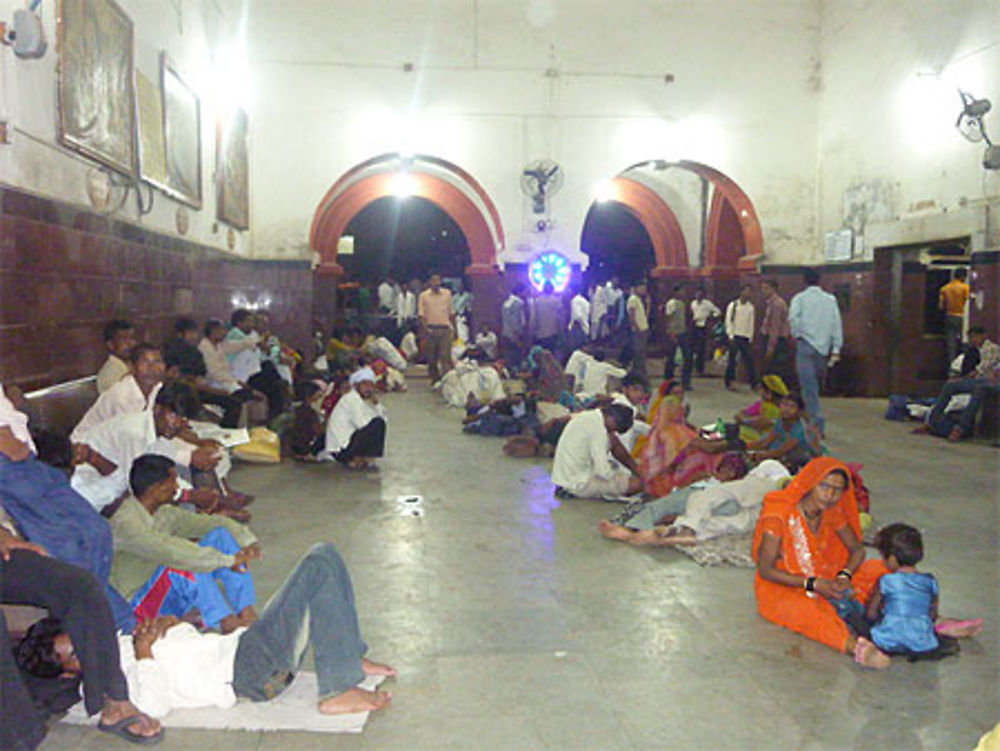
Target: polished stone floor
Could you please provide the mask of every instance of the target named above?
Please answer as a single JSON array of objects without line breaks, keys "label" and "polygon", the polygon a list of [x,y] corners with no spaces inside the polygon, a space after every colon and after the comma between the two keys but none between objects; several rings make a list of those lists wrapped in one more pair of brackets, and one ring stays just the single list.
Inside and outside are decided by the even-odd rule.
[{"label": "polished stone floor", "polygon": [[[389,396],[389,450],[379,475],[354,475],[330,466],[239,467],[233,477],[238,488],[257,494],[254,527],[263,543],[266,558],[256,567],[262,596],[271,592],[311,542],[330,539],[341,549],[353,573],[361,621],[373,657],[399,666],[392,708],[372,717],[362,736],[171,731],[162,749],[407,749],[581,749],[972,750],[979,736],[1000,719],[998,660],[998,494],[1000,450],[984,445],[956,445],[910,434],[907,425],[882,421],[883,400],[826,400],[830,449],[841,458],[863,462],[877,524],[902,519],[924,529],[927,552],[924,569],[939,576],[943,614],[987,617],[984,635],[964,645],[962,655],[936,663],[896,663],[883,674],[859,670],[848,658],[760,620],[754,609],[751,571],[701,568],[673,550],[640,551],[600,538],[595,525],[616,508],[599,502],[554,500],[545,462],[503,458],[499,440],[461,435],[458,410],[449,410],[418,380],[407,394]],[[701,380],[691,398],[695,423],[732,414],[749,396],[724,392],[719,381]],[[125,747],[96,732],[56,725],[44,749],[91,749]],[[410,492],[425,496],[425,516],[399,516],[395,498]]]}]

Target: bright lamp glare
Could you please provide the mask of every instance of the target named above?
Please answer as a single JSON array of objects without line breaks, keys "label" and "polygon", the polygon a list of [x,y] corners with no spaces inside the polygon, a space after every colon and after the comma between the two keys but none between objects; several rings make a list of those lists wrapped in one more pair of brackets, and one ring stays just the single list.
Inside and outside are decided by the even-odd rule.
[{"label": "bright lamp glare", "polygon": [[617,196],[617,191],[614,183],[610,180],[606,180],[598,185],[594,191],[594,199],[599,202],[613,201]]},{"label": "bright lamp glare", "polygon": [[565,290],[571,277],[571,268],[566,258],[557,253],[549,251],[541,255],[532,262],[528,271],[530,281],[536,290],[541,291],[546,283],[550,282],[557,293]]},{"label": "bright lamp glare", "polygon": [[394,174],[390,181],[390,190],[393,195],[399,198],[406,198],[413,195],[417,189],[417,180],[412,174],[405,172],[399,172]]}]

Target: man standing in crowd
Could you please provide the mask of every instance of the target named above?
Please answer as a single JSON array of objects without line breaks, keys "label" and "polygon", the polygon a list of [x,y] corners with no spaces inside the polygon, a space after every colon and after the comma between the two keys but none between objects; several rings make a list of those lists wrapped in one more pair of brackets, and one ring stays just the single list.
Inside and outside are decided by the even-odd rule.
[{"label": "man standing in crowd", "polygon": [[796,342],[796,369],[801,391],[810,421],[825,435],[825,422],[821,411],[819,399],[820,386],[828,366],[832,367],[839,361],[843,340],[842,324],[839,308],[835,297],[820,288],[818,270],[811,268],[805,270],[804,276],[807,287],[792,298],[789,313],[790,331]]},{"label": "man standing in crowd", "polygon": [[[721,317],[721,312],[713,302],[705,296],[705,289],[699,286],[695,292],[694,299],[691,303],[692,326],[690,333],[690,337],[694,369],[698,375],[704,375],[705,369],[705,349],[712,318]],[[690,385],[686,385],[686,389],[690,390]]]},{"label": "man standing in crowd", "polygon": [[559,344],[560,334],[565,329],[562,299],[555,293],[553,284],[547,280],[542,287],[541,294],[535,299],[532,307],[531,326],[535,343],[559,357],[557,351]]},{"label": "man standing in crowd", "polygon": [[442,287],[440,275],[435,273],[429,278],[429,287],[420,294],[418,300],[418,313],[421,326],[425,333],[429,374],[433,384],[452,368],[451,349],[456,323],[451,291]]},{"label": "man standing in crowd", "polygon": [[591,304],[583,292],[583,286],[581,281],[570,305],[569,340],[567,350],[571,352],[575,351],[581,347],[590,339],[590,326]]},{"label": "man standing in crowd", "polygon": [[524,288],[522,283],[517,282],[502,305],[501,312],[501,356],[509,367],[516,368],[520,363],[523,356],[527,323],[527,307],[523,297]]},{"label": "man standing in crowd", "polygon": [[965,308],[970,296],[970,287],[966,281],[967,273],[964,268],[960,268],[955,271],[953,279],[947,284],[942,287],[939,293],[939,308],[945,313],[945,336],[949,368],[954,361],[959,351],[962,340]]},{"label": "man standing in crowd", "polygon": [[683,296],[683,289],[681,285],[675,285],[672,295],[665,305],[666,337],[665,362],[664,378],[671,381],[674,377],[677,349],[681,351],[683,363],[682,368],[682,382],[684,390],[691,390],[692,364],[692,351],[686,315],[686,306]]},{"label": "man standing in crowd", "polygon": [[644,377],[647,375],[646,354],[649,332],[649,326],[644,299],[646,295],[646,285],[641,282],[632,288],[632,292],[627,301],[626,310],[628,318],[632,353],[632,370]]},{"label": "man standing in crowd", "polygon": [[788,317],[788,306],[778,293],[777,282],[772,279],[766,279],[763,283],[766,304],[764,317],[761,327],[761,334],[764,342],[765,352],[763,369],[765,373],[779,374],[786,383],[790,382],[790,341],[791,333]]},{"label": "man standing in crowd", "polygon": [[109,322],[104,329],[104,342],[109,356],[96,375],[96,382],[98,393],[102,394],[122,378],[129,373],[129,354],[136,343],[135,332],[131,324],[126,320],[116,319]]},{"label": "man standing in crowd", "polygon": [[752,286],[744,283],[738,298],[730,302],[726,310],[725,321],[726,334],[729,340],[729,359],[725,376],[725,387],[732,390],[732,383],[736,375],[737,356],[741,356],[744,362],[748,380],[752,388],[756,388],[757,378],[752,349],[754,331],[755,311],[751,298]]}]

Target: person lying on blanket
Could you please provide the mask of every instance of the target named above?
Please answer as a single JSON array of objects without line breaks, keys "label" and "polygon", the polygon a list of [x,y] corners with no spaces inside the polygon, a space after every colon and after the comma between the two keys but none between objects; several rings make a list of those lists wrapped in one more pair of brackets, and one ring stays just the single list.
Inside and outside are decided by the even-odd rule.
[{"label": "person lying on blanket", "polygon": [[[331,543],[316,544],[299,562],[256,621],[227,634],[200,633],[190,624],[171,616],[152,617],[139,625],[132,636],[119,635],[121,665],[133,703],[148,716],[162,718],[174,709],[204,707],[228,708],[235,704],[237,696],[260,702],[270,700],[290,685],[310,643],[313,647],[318,684],[318,711],[323,714],[342,714],[378,710],[390,705],[391,693],[359,688],[366,675],[395,676],[394,668],[365,659],[367,648],[360,635],[351,580],[343,560]],[[38,675],[80,674],[80,663],[74,656],[74,642],[56,620],[44,619],[30,631],[21,652],[30,649],[32,655],[19,655],[20,661]],[[299,635],[309,633],[304,645]]]}]

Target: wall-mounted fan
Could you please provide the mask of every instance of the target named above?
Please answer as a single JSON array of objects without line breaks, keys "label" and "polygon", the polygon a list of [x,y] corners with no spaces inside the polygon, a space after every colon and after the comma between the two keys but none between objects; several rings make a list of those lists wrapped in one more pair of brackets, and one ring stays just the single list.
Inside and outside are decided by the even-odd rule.
[{"label": "wall-mounted fan", "polygon": [[985,169],[994,170],[1000,169],[1000,146],[994,145],[988,135],[982,118],[991,110],[991,102],[987,99],[977,99],[967,92],[959,90],[959,94],[962,101],[963,108],[956,121],[956,127],[965,139],[975,144],[984,141],[987,145],[982,164]]},{"label": "wall-mounted fan", "polygon": [[523,168],[520,180],[521,191],[532,200],[532,206],[534,214],[543,214],[547,213],[548,198],[559,190],[564,182],[564,173],[560,165],[550,160],[536,160]]}]

